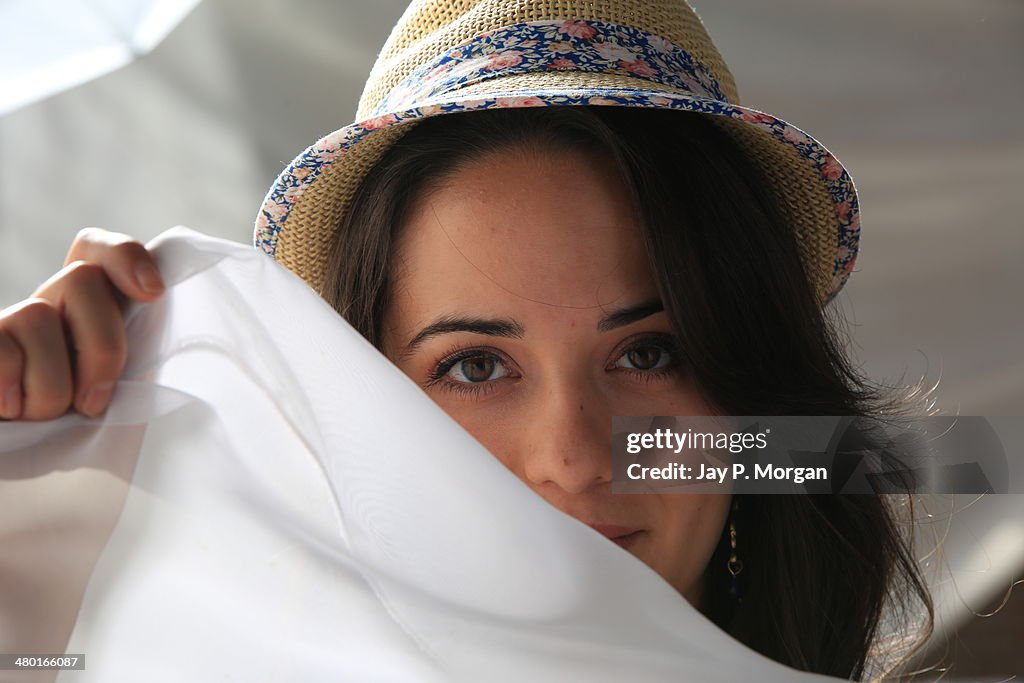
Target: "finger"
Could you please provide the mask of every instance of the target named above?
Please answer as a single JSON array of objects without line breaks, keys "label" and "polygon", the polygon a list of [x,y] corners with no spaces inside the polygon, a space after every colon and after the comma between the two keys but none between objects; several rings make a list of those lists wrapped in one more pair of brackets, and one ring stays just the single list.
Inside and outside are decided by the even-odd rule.
[{"label": "finger", "polygon": [[164,290],[165,286],[154,258],[141,243],[126,234],[107,231],[97,228],[86,228],[78,233],[65,259],[65,265],[80,260],[100,265],[118,290],[130,298],[145,302],[158,298]]},{"label": "finger", "polygon": [[49,301],[32,298],[15,305],[5,317],[2,331],[17,343],[24,357],[22,382],[23,396],[21,419],[32,420],[42,420],[54,418],[65,413],[71,404],[72,394],[72,382],[70,361],[63,327],[58,310]]},{"label": "finger", "polygon": [[[83,275],[78,278],[78,286],[68,289],[64,297],[64,317],[71,335],[74,348],[71,360],[74,370],[74,407],[86,416],[97,416],[107,408],[116,382],[124,367],[127,353],[125,326],[112,286],[99,268],[84,264]],[[91,271],[92,277],[84,276]]]},{"label": "finger", "polygon": [[107,408],[117,379],[123,369],[126,357],[126,344],[123,318],[115,289],[102,265],[75,260],[44,284],[36,293],[37,297],[49,301],[61,315],[70,334],[70,361],[72,365],[74,406],[81,412],[89,416],[97,416]]},{"label": "finger", "polygon": [[12,420],[20,418],[22,410],[22,377],[24,366],[24,356],[17,342],[0,330],[0,417]]}]

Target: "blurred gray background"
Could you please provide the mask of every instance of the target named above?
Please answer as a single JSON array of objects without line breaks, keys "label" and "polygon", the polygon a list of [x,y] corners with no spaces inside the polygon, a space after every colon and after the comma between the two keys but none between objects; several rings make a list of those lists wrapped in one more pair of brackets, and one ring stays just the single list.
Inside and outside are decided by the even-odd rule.
[{"label": "blurred gray background", "polygon": [[[939,381],[936,396],[941,408],[982,415],[1024,415],[1024,211],[1020,202],[1024,188],[1024,3],[1019,0],[693,0],[738,81],[743,104],[778,115],[813,134],[844,162],[857,183],[862,204],[862,247],[856,271],[837,302],[852,325],[854,355],[871,377],[892,382]],[[252,220],[270,183],[287,162],[316,138],[352,121],[363,81],[382,43],[406,4],[403,0],[204,0],[151,54],[96,80],[0,116],[0,307],[18,301],[59,268],[71,239],[82,226],[95,225],[148,239],[176,223],[244,243],[250,240]],[[993,681],[1024,672],[1024,585],[990,618],[975,617],[999,606],[1013,580],[1024,578],[1024,495],[952,500],[958,510],[942,550],[951,573],[936,585],[941,622],[932,653],[948,652],[948,680]]]}]

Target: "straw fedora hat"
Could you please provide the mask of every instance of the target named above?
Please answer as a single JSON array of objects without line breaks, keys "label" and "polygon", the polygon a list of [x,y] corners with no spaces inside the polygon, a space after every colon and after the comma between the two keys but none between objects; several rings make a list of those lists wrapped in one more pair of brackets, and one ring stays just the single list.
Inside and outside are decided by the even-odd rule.
[{"label": "straw fedora hat", "polygon": [[796,231],[805,268],[823,305],[835,297],[853,269],[859,239],[859,213],[855,187],[847,171],[823,145],[801,130],[769,114],[740,105],[734,79],[694,10],[683,0],[414,0],[392,30],[368,78],[353,123],[318,140],[289,164],[269,190],[256,220],[254,244],[321,292],[331,243],[359,183],[383,153],[418,121],[430,116],[501,107],[566,106],[619,106],[673,109],[706,115],[734,137],[765,174],[784,215]]}]

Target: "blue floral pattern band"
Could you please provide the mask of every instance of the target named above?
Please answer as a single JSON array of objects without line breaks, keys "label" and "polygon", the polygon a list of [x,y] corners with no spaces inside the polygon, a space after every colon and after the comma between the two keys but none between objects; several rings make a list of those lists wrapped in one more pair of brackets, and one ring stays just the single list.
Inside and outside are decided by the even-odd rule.
[{"label": "blue floral pattern band", "polygon": [[[858,250],[860,226],[858,201],[854,184],[847,171],[823,145],[801,130],[769,114],[730,103],[715,79],[688,53],[664,38],[634,28],[594,21],[569,20],[526,22],[487,32],[457,46],[419,68],[391,91],[374,110],[374,116],[336,131],[311,146],[282,172],[266,197],[257,221],[254,240],[257,247],[274,256],[280,233],[294,204],[323,171],[373,131],[436,115],[491,108],[545,106],[623,106],[677,109],[738,119],[763,130],[813,164],[835,207],[837,227],[836,253],[831,284],[823,305],[834,297],[851,274]],[[568,88],[562,87],[519,88],[506,93],[460,94],[459,89],[488,79],[515,74],[548,72],[560,70],[629,76],[638,80],[635,90],[621,87]],[[645,88],[645,82],[671,87],[673,91]]]},{"label": "blue floral pattern band", "polygon": [[400,110],[491,77],[551,70],[560,70],[621,75],[647,80],[701,97],[725,102],[729,101],[714,78],[686,52],[663,38],[633,28],[598,22],[570,21],[556,22],[544,21],[520,24],[484,33],[452,49],[414,71],[382,100],[375,111],[375,115]]}]

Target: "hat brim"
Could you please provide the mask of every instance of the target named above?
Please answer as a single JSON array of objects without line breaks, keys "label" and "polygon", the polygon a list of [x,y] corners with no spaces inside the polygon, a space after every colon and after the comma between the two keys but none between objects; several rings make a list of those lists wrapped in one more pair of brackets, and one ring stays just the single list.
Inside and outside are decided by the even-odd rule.
[{"label": "hat brim", "polygon": [[279,176],[265,198],[256,221],[254,244],[305,280],[315,290],[321,293],[332,239],[358,185],[381,155],[417,121],[440,115],[486,109],[549,106],[619,106],[670,109],[708,115],[738,140],[772,185],[781,210],[796,232],[807,273],[823,306],[833,299],[844,285],[855,264],[859,241],[859,210],[855,185],[845,168],[819,141],[795,126],[769,114],[746,107],[669,90],[607,87],[575,88],[570,91],[541,88],[510,89],[506,82],[497,93],[477,92],[447,96],[441,100],[420,102],[418,106],[348,125],[320,139],[292,161]]}]

